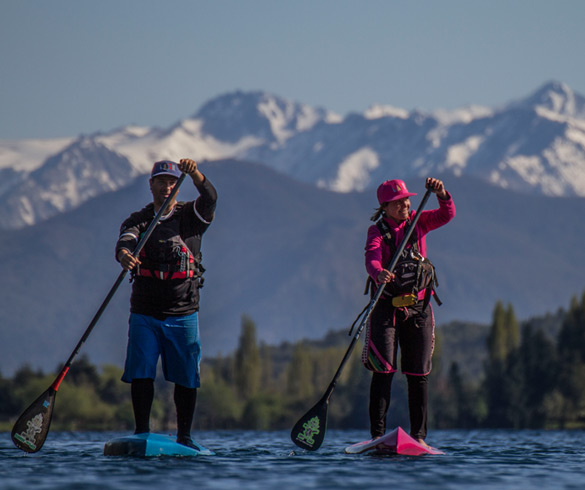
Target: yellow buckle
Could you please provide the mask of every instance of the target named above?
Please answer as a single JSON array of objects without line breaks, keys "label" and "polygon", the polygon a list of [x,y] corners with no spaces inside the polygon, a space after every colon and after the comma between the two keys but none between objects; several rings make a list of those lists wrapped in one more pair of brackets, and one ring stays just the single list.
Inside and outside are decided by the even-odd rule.
[{"label": "yellow buckle", "polygon": [[402,296],[397,296],[392,298],[392,305],[395,307],[406,307],[414,305],[417,301],[417,297],[414,294],[410,293],[411,294],[400,295]]}]

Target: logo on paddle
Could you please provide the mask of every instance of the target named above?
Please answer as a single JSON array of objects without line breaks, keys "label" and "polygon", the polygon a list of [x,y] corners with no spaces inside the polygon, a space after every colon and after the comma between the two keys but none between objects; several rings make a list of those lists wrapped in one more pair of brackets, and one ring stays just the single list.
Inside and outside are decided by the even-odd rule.
[{"label": "logo on paddle", "polygon": [[314,436],[320,433],[320,425],[319,418],[316,416],[303,424],[303,431],[297,434],[297,440],[303,442],[308,445],[311,446],[315,444]]},{"label": "logo on paddle", "polygon": [[14,434],[14,438],[21,442],[25,444],[32,449],[36,449],[35,436],[42,431],[43,418],[42,414],[38,414],[27,422],[27,430],[22,432],[18,434]]}]

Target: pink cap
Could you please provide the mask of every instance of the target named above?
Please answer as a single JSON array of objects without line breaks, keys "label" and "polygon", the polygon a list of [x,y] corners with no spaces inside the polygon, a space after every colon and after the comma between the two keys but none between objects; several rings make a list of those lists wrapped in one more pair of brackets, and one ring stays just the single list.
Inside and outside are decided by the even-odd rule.
[{"label": "pink cap", "polygon": [[416,193],[409,193],[405,184],[402,180],[395,179],[386,181],[379,186],[377,190],[377,196],[378,200],[381,205],[388,202],[416,195]]}]

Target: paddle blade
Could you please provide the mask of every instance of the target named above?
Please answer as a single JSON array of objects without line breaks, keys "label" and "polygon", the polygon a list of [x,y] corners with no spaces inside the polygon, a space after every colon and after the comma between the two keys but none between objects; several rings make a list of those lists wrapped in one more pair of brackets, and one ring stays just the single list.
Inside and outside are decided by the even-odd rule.
[{"label": "paddle blade", "polygon": [[21,415],[14,425],[11,434],[12,440],[17,447],[22,450],[29,453],[35,453],[41,449],[45,441],[49,431],[56,394],[56,390],[51,386],[29,406]]},{"label": "paddle blade", "polygon": [[298,447],[312,451],[318,450],[322,444],[324,439],[327,425],[327,420],[328,400],[322,399],[314,406],[296,423],[291,432],[291,439]]}]

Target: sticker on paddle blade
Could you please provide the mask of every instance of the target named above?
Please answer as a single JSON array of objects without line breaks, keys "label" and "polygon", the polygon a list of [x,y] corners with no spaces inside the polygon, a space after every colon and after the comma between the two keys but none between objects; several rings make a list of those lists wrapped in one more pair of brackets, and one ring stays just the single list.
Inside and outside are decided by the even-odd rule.
[{"label": "sticker on paddle blade", "polygon": [[327,404],[320,402],[310,410],[296,423],[291,432],[291,440],[298,446],[304,449],[315,451],[320,447],[324,439],[327,422]]},{"label": "sticker on paddle blade", "polygon": [[25,452],[32,453],[39,451],[42,447],[44,443],[48,433],[51,421],[56,392],[53,388],[49,388],[30,405],[22,414],[16,422],[11,433],[12,440],[17,447]]}]

